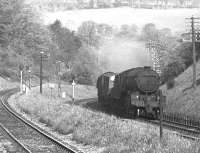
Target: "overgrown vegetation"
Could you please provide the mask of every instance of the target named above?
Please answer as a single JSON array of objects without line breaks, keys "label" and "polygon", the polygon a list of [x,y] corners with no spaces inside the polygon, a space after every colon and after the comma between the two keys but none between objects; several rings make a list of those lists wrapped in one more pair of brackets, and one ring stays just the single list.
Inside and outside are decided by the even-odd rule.
[{"label": "overgrown vegetation", "polygon": [[[44,76],[47,76],[46,80],[54,80],[57,78],[58,72],[64,80],[68,81],[74,78],[79,83],[93,84],[96,77],[97,72],[99,72],[99,68],[97,66],[96,57],[93,47],[97,48],[99,39],[96,38],[96,34],[90,30],[95,30],[96,26],[95,23],[95,28],[91,27],[91,22],[87,22],[80,26],[79,31],[77,34],[61,25],[60,21],[56,21],[51,25],[47,27],[41,24],[39,17],[36,11],[28,5],[23,2],[25,1],[17,0],[12,0],[8,2],[5,0],[0,0],[0,9],[2,13],[0,20],[0,41],[1,46],[0,49],[0,56],[1,60],[0,64],[3,68],[1,72],[6,74],[8,74],[7,69],[16,73],[19,74],[19,67],[25,71],[25,75],[30,68],[33,74],[38,75],[39,73],[40,56],[41,56],[40,52],[43,51],[44,53],[43,62]],[[59,60],[62,63],[58,63]]]},{"label": "overgrown vegetation", "polygon": [[189,116],[198,120],[199,120],[200,116],[199,113],[200,107],[199,102],[200,94],[199,96],[200,87],[198,83],[199,82],[200,74],[200,64],[198,61],[197,66],[197,86],[195,90],[192,86],[193,82],[193,67],[191,66],[188,68],[181,74],[178,77],[174,78],[173,88],[169,88],[167,91],[167,85],[163,85],[161,88],[165,93],[167,97],[167,103],[165,109],[166,112],[177,114],[181,114],[181,116]]},{"label": "overgrown vegetation", "polygon": [[6,27],[1,29],[0,37],[4,40],[0,42],[0,56],[1,60],[0,64],[5,70],[9,69],[18,72],[20,65],[27,66],[33,67],[37,68],[38,64],[36,61],[38,60],[40,51],[50,52],[53,47],[49,32],[46,28],[39,23],[39,18],[34,10],[29,6],[25,4],[23,0],[11,0],[9,1],[5,0],[1,0],[0,3],[1,16],[0,21],[1,27]]},{"label": "overgrown vegetation", "polygon": [[[50,94],[48,89],[44,90],[46,92],[42,95],[39,94],[39,89],[37,88],[30,93],[21,97],[17,97],[13,96],[11,103],[14,101],[16,107],[17,107],[23,112],[37,117],[39,121],[46,124],[51,127],[58,132],[65,135],[72,134],[72,138],[78,142],[86,145],[91,144],[100,147],[104,148],[104,153],[142,152],[140,153],[153,152],[159,152],[166,153],[170,152],[177,153],[197,153],[199,150],[199,143],[186,140],[174,135],[164,131],[164,139],[162,143],[159,142],[159,129],[152,126],[144,124],[129,120],[130,121],[123,121],[113,116],[110,116],[102,113],[96,112],[77,106],[73,106],[69,104],[64,103],[61,99],[54,98],[50,99]],[[77,92],[77,94],[81,94],[83,96],[88,95],[83,92]]]}]

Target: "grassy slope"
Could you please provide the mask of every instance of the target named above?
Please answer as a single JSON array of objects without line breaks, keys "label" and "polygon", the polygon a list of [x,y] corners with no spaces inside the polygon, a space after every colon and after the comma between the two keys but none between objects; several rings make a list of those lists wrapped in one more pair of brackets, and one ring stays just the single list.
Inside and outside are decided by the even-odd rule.
[{"label": "grassy slope", "polygon": [[[174,89],[166,90],[166,86],[162,87],[166,91],[168,100],[166,110],[170,112],[179,112],[188,115],[193,115],[197,117],[200,117],[200,86],[198,84],[196,90],[195,91],[192,87],[191,89],[193,78],[193,70],[192,66],[187,69],[187,70],[177,77],[175,81],[176,81]],[[200,78],[200,62],[198,62],[197,65],[197,80]],[[197,81],[197,85],[199,81],[200,84],[200,80]]]},{"label": "grassy slope", "polygon": [[[197,143],[189,142],[171,134],[165,133],[165,137],[162,145],[160,144],[159,139],[159,133],[158,128],[148,125],[129,120],[130,121],[124,121],[113,116],[110,116],[102,113],[96,112],[77,106],[68,104],[63,100],[56,97],[57,94],[55,89],[53,92],[54,97],[50,98],[50,91],[45,88],[43,96],[39,94],[39,87],[31,90],[28,94],[21,96],[13,96],[10,100],[10,104],[15,107],[19,108],[23,112],[37,117],[39,121],[44,123],[51,127],[55,130],[65,135],[71,133],[73,140],[85,144],[91,144],[96,146],[105,148],[105,153],[121,153],[138,152],[142,153],[151,152],[159,152],[166,153],[170,152],[177,153],[195,153],[195,150],[198,150],[200,145]],[[76,95],[79,95],[80,98],[91,96],[96,96],[96,91],[94,87],[77,86]],[[65,86],[65,91],[71,90],[71,86]],[[71,91],[67,93],[71,96]]]}]

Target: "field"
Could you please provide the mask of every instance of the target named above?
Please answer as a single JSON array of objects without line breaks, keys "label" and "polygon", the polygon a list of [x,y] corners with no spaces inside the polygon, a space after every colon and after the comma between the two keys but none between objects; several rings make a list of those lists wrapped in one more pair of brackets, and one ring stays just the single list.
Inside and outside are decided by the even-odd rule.
[{"label": "field", "polygon": [[[132,152],[143,153],[151,153],[155,152],[166,153],[172,152],[175,153],[196,153],[200,150],[198,142],[192,142],[181,138],[165,131],[164,132],[164,138],[161,144],[159,138],[159,130],[153,126],[147,124],[139,123],[135,121],[127,120],[129,121],[124,121],[113,116],[107,115],[99,112],[95,112],[84,108],[66,103],[65,100],[57,98],[56,90],[54,90],[54,97],[50,97],[50,92],[47,86],[44,90],[44,94],[40,96],[38,87],[33,89],[27,94],[22,96],[16,95],[12,96],[9,102],[13,107],[19,109],[23,113],[27,114],[31,117],[37,117],[38,122],[43,123],[50,127],[54,130],[67,137],[69,133],[71,135],[73,140],[84,145],[92,145],[103,149],[103,153],[128,153]],[[78,98],[92,96],[90,95],[96,96],[94,87],[88,87],[80,86],[82,89],[76,94],[80,96]],[[71,86],[65,86],[65,90],[71,91]],[[68,96],[71,96],[70,93],[68,93]]]},{"label": "field", "polygon": [[192,15],[196,16],[200,16],[200,12],[199,9],[175,9],[161,10],[153,9],[155,10],[149,9],[138,9],[128,8],[123,8],[101,9],[77,10],[76,10],[61,12],[56,12],[52,13],[48,12],[43,12],[42,17],[43,20],[45,24],[49,24],[54,22],[58,18],[63,24],[64,25],[70,29],[76,30],[79,25],[84,21],[92,20],[93,21],[97,23],[104,23],[118,27],[123,24],[129,24],[127,25],[135,24],[140,28],[146,24],[149,23],[155,23],[158,28],[170,28],[175,32],[180,31],[184,31],[186,26],[185,18],[187,17],[191,17]]},{"label": "field", "polygon": [[0,77],[0,90],[4,90],[14,88],[20,85],[18,84],[20,83],[15,82],[11,82]]}]

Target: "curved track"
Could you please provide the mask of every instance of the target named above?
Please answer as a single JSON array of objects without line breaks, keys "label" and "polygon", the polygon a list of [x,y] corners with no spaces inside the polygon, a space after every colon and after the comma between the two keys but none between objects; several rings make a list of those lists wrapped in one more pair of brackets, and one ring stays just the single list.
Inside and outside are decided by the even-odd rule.
[{"label": "curved track", "polygon": [[[175,131],[173,133],[181,137],[197,141],[200,141],[200,131],[195,128],[196,127],[190,128],[189,128],[185,125],[181,125],[174,122],[169,122],[164,120],[163,122],[163,126],[166,130],[167,129]],[[158,126],[160,125],[160,122],[157,120],[148,120],[143,118],[140,118],[136,120],[138,121],[148,123]]]},{"label": "curved track", "polygon": [[[28,121],[23,118],[9,107],[7,104],[7,100],[9,96],[18,91],[18,89],[13,89],[11,90],[1,91],[0,94],[1,98],[0,113],[0,123],[18,140],[29,150],[29,152],[42,153],[46,152],[50,152],[55,153],[55,152],[62,153],[81,153],[81,151],[79,151],[75,148],[67,144],[62,141],[57,139],[50,134],[36,126],[29,121]],[[164,125],[163,123],[164,128],[171,129],[172,129],[178,132],[174,133],[177,134],[183,137],[184,137],[195,140],[199,140],[200,132],[198,129],[193,130],[192,128],[183,127],[183,126],[175,124],[176,123],[168,123],[164,121]],[[90,109],[101,111],[103,111],[103,109],[98,108],[98,103],[96,98],[89,98],[91,99],[79,100],[74,102],[74,104],[81,105]],[[138,121],[153,124],[159,125],[159,122],[155,120],[151,120],[141,119],[139,117]],[[27,150],[23,152],[28,152]]]},{"label": "curved track", "polygon": [[[200,131],[199,127],[186,124],[180,123],[176,121],[170,120],[163,120],[163,126],[166,130],[167,129],[175,131],[174,134],[178,135],[185,138],[190,139],[197,141],[200,141]],[[80,105],[87,108],[98,111],[105,112],[108,114],[110,114],[110,112],[105,111],[105,110],[98,107],[98,105],[97,98],[89,98],[91,99],[79,100],[75,101],[76,106],[77,105]],[[158,126],[159,126],[159,120],[150,120],[143,117],[139,117],[139,118],[135,119],[140,122],[151,124]],[[124,120],[129,120],[119,115],[113,114],[123,119]]]},{"label": "curved track", "polygon": [[40,128],[36,126],[32,123],[23,118],[9,107],[7,104],[7,100],[10,96],[18,91],[18,89],[10,89],[12,90],[8,90],[2,91],[0,93],[1,98],[0,111],[0,122],[7,130],[10,133],[14,136],[16,140],[20,142],[25,147],[26,147],[29,152],[34,153],[47,153],[45,152],[52,153],[80,153],[82,152],[78,150],[72,146],[63,142],[62,141],[57,139],[45,131]]},{"label": "curved track", "polygon": [[0,129],[1,137],[1,141],[3,138],[3,145],[5,141],[9,147],[8,146],[8,151],[19,153],[30,153],[32,152],[18,140],[11,132],[1,124],[0,125]]}]

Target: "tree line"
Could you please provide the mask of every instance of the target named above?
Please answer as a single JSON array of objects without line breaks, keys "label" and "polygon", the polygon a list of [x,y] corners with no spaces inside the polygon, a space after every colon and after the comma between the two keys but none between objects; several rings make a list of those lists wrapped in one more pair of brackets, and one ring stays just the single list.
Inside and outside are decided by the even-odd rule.
[{"label": "tree line", "polygon": [[[51,25],[45,26],[41,24],[39,16],[35,10],[21,0],[0,0],[0,9],[1,13],[0,20],[0,67],[1,72],[6,73],[10,72],[13,75],[19,73],[19,67],[22,66],[24,70],[31,69],[32,73],[39,76],[40,52],[44,51],[46,55],[51,55],[44,59],[44,77],[49,80],[56,80],[58,74],[61,76],[62,80],[69,81],[75,79],[78,83],[91,84],[95,84],[97,76],[106,70],[109,63],[104,58],[99,62],[98,50],[104,42],[115,37],[126,39],[136,39],[139,41],[148,42],[149,40],[156,41],[162,44],[159,54],[162,67],[162,82],[164,83],[172,80],[192,64],[192,47],[191,43],[179,42],[179,37],[172,34],[171,30],[167,28],[159,29],[152,23],[146,24],[140,33],[136,25],[122,25],[120,29],[117,29],[107,24],[98,24],[92,21],[87,21],[83,22],[76,32],[70,30],[63,26],[59,20],[57,20],[53,23]],[[200,45],[196,43],[197,51],[197,60],[200,56],[199,51]]]}]

